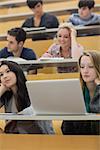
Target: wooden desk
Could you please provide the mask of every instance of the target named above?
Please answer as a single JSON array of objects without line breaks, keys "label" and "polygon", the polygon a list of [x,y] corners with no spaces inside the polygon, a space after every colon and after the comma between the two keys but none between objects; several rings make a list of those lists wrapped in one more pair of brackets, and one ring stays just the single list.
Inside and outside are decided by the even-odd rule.
[{"label": "wooden desk", "polygon": [[[90,35],[100,35],[100,26],[98,25],[95,25],[91,26],[76,26],[75,28],[77,32],[77,37],[80,37]],[[46,29],[45,30],[33,31],[31,29],[33,28],[28,28],[28,31],[30,30],[30,33],[29,31],[28,33],[26,29],[27,35],[27,38],[32,38],[34,34],[35,35],[44,34],[44,35],[47,34],[47,35],[50,34],[54,34],[55,33],[56,34],[58,30],[58,28]]]},{"label": "wooden desk", "polygon": [[16,63],[20,64],[24,71],[27,71],[29,69],[33,70],[31,69],[37,69],[45,67],[65,67],[69,66],[67,67],[71,66],[75,66],[76,68],[78,60],[73,58],[74,59],[67,59],[55,58],[51,58],[50,60],[50,57],[47,61],[45,60],[46,61],[38,60],[21,60],[19,57],[18,59],[14,58],[8,58],[4,59],[6,58],[1,58],[0,61],[5,60],[18,62]]},{"label": "wooden desk", "polygon": [[20,115],[17,114],[3,113],[4,114],[0,113],[0,120],[100,120],[100,113],[99,115],[95,114],[80,115],[26,115],[18,114]]},{"label": "wooden desk", "polygon": [[26,75],[27,80],[49,80],[52,79],[50,80],[55,79],[68,79],[72,78],[70,79],[75,78],[79,78],[80,74],[79,76],[79,72],[74,72],[76,73],[49,73],[51,74],[47,73],[49,74],[43,73],[39,73],[35,75]]},{"label": "wooden desk", "polygon": [[[77,31],[77,37],[81,37],[85,36],[86,38],[87,34],[89,36],[90,35],[94,35],[92,36],[96,35],[100,35],[100,26],[98,25],[94,25],[92,26],[86,26],[80,27],[76,26],[75,28]],[[32,31],[32,28],[30,28],[30,33],[28,28],[28,33],[26,29],[27,34],[27,38],[31,38],[36,35],[39,36],[40,34],[45,35],[54,35],[50,38],[52,39],[55,34],[57,33],[58,29],[59,28],[46,29],[44,30]],[[0,37],[0,41],[5,41],[7,37],[7,34],[1,34]]]},{"label": "wooden desk", "polygon": [[[27,18],[33,16],[33,12],[26,12],[22,13],[17,13],[4,15],[0,15],[0,22],[10,21],[26,19]],[[74,6],[70,6],[72,7],[66,7],[58,9],[57,10],[58,7],[55,8],[57,9],[52,9],[52,7],[50,11],[50,9],[45,11],[45,12],[50,13],[57,16],[65,15],[74,13],[78,11],[77,5],[76,7]],[[94,11],[99,12],[100,10],[100,5],[98,4],[96,4],[94,8]],[[66,4],[64,1],[65,7],[67,5],[67,1]],[[60,8],[60,3],[59,6]]]},{"label": "wooden desk", "polygon": [[[0,2],[0,8],[9,8],[9,7],[12,7],[13,8],[13,7],[26,6],[26,0],[20,0],[19,2],[18,0],[14,0],[14,1],[6,1],[6,2]],[[66,0],[43,0],[44,4],[47,4],[47,3],[56,3],[56,2],[61,2],[61,1],[65,2]],[[68,1],[68,0],[67,0]]]},{"label": "wooden desk", "polygon": [[0,150],[99,150],[100,146],[100,136],[72,136],[54,135],[17,135],[11,134],[7,135],[5,134],[1,134],[0,137]]}]

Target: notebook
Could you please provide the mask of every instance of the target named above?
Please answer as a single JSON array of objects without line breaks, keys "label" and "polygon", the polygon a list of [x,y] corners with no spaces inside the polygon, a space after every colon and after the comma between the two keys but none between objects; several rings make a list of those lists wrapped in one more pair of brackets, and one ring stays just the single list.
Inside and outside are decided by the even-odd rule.
[{"label": "notebook", "polygon": [[50,115],[57,114],[55,115],[76,114],[84,114],[86,113],[86,109],[83,97],[83,95],[79,79],[61,79],[57,80],[39,80],[27,81],[26,84],[29,94],[30,99],[33,107],[34,113],[34,114],[39,115]]},{"label": "notebook", "polygon": [[27,27],[22,28],[27,32],[38,31],[46,30],[46,27],[33,27],[29,28]]}]

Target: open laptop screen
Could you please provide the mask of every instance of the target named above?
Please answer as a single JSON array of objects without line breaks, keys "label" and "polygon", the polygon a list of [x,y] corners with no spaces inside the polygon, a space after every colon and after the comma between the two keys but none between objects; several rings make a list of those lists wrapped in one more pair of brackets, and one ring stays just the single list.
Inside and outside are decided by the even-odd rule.
[{"label": "open laptop screen", "polygon": [[86,112],[85,104],[84,101],[81,87],[79,79],[61,79],[57,80],[43,80],[27,81],[26,83],[29,94],[29,95],[34,111],[35,114],[43,114],[47,115],[49,114],[53,115],[54,114],[85,114]]}]

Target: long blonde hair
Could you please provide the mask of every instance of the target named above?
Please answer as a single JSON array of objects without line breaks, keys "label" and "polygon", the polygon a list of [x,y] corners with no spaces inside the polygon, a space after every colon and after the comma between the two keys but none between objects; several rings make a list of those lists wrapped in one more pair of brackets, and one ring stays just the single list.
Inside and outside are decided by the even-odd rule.
[{"label": "long blonde hair", "polygon": [[[58,30],[57,35],[59,31],[61,29],[65,29],[69,31],[69,37],[70,39],[69,48],[71,52],[71,57],[74,58],[79,58],[81,54],[82,54],[84,49],[82,45],[78,44],[77,41],[76,34],[77,36],[76,32],[77,33],[74,27],[71,23],[66,23],[68,22],[60,24]],[[56,36],[55,40],[55,44],[58,44],[59,46],[58,37]]]}]

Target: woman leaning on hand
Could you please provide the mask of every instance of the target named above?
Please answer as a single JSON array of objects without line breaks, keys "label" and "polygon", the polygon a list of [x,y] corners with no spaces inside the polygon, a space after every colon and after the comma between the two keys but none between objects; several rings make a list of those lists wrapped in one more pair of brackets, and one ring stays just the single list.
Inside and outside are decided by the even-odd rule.
[{"label": "woman leaning on hand", "polygon": [[[26,114],[33,114],[33,108],[32,108],[28,93],[26,86],[26,79],[23,72],[21,68],[17,63],[10,61],[1,61],[0,64],[0,102],[0,109],[3,105],[6,113],[10,113],[21,114],[25,115]],[[43,121],[29,120],[8,120],[7,119],[6,124],[4,131],[6,133],[12,133],[19,134],[17,133],[24,134],[49,134],[53,132],[53,130],[52,125],[47,121],[46,123],[44,120],[44,124],[38,124]],[[45,125],[45,131],[44,128],[43,128]],[[46,124],[47,123],[49,124]],[[49,126],[46,126],[47,125]]]}]

